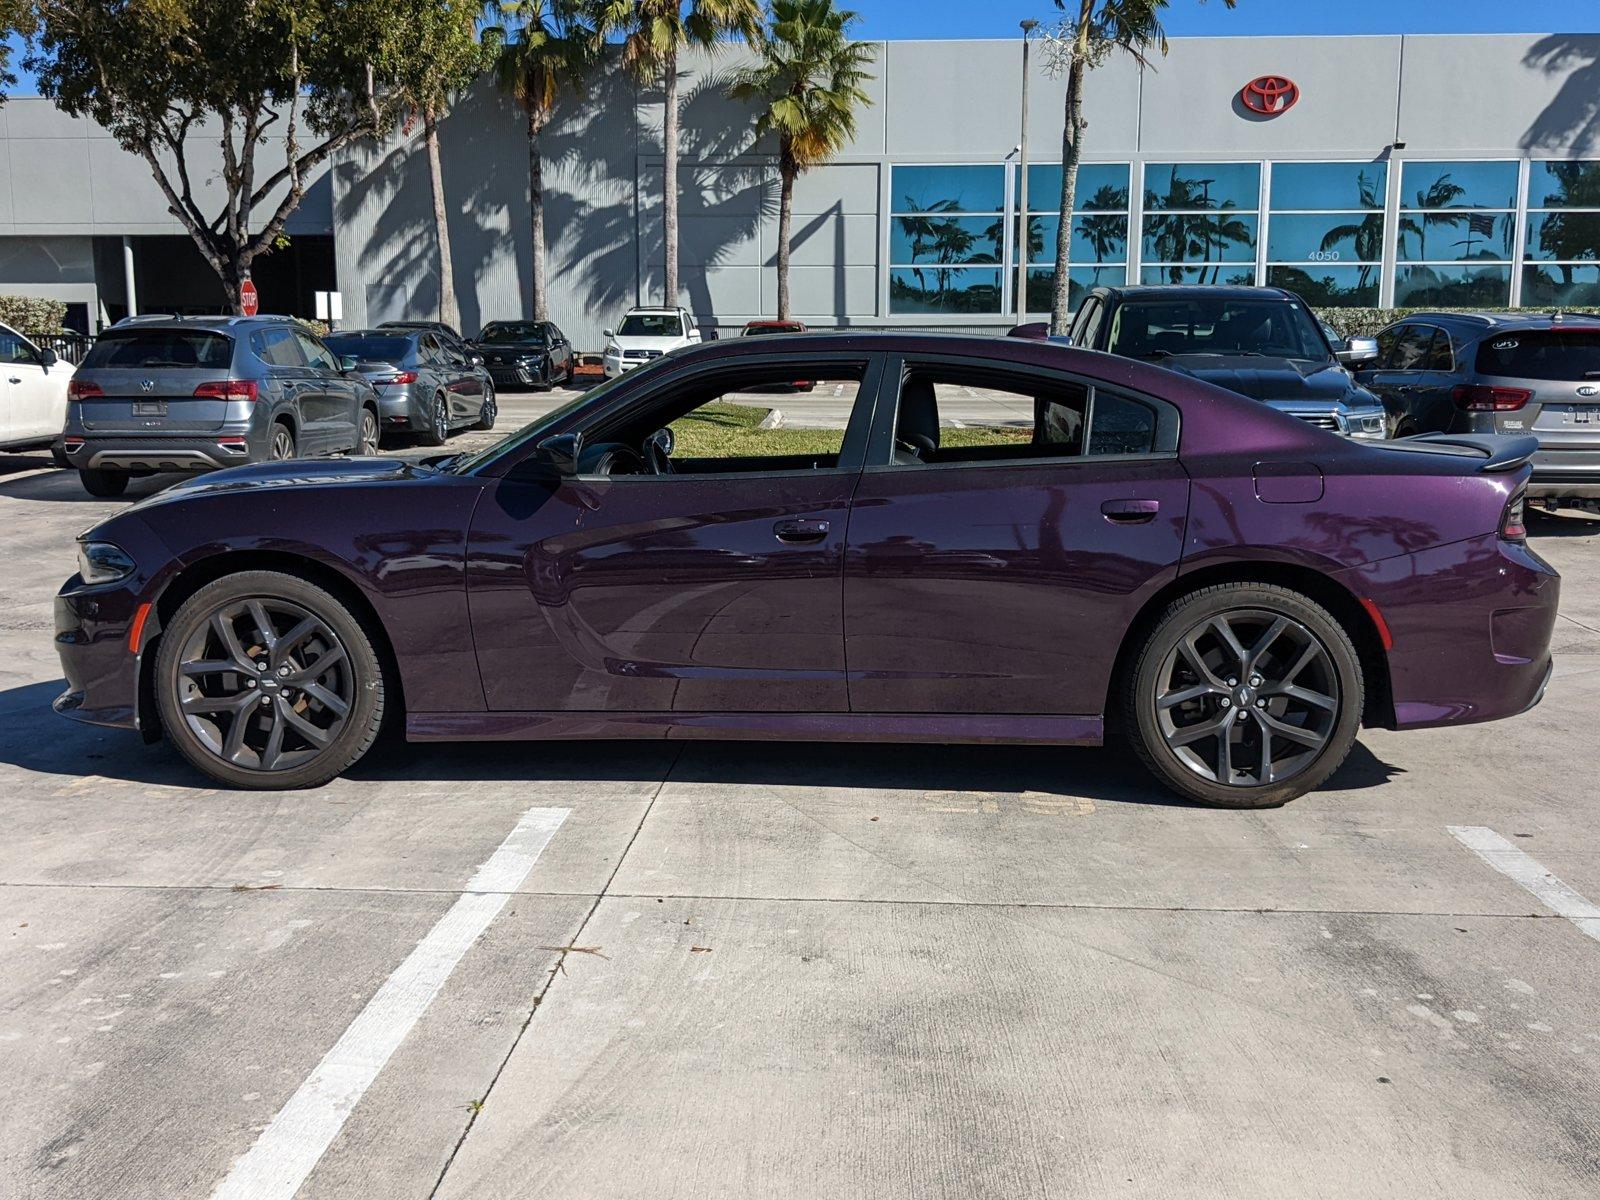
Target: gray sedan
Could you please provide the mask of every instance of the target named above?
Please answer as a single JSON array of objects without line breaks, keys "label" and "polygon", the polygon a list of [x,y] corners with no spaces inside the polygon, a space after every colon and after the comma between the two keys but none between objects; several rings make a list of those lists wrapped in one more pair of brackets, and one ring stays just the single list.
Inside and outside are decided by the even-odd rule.
[{"label": "gray sedan", "polygon": [[328,338],[327,345],[344,363],[370,381],[380,398],[383,433],[416,433],[426,445],[442,445],[453,430],[465,427],[492,430],[497,414],[494,386],[488,372],[432,332],[382,329],[341,332]]}]

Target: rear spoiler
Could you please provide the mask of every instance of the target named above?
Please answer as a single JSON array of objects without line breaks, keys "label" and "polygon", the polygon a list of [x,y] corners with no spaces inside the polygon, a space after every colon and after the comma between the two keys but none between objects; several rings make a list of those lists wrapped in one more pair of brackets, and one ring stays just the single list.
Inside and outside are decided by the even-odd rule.
[{"label": "rear spoiler", "polygon": [[1479,473],[1497,473],[1514,471],[1528,462],[1539,448],[1538,440],[1532,436],[1513,436],[1471,433],[1427,433],[1405,438],[1396,443],[1396,448],[1404,448],[1407,443],[1420,443],[1430,446],[1463,449],[1482,455],[1485,461],[1478,466]]}]

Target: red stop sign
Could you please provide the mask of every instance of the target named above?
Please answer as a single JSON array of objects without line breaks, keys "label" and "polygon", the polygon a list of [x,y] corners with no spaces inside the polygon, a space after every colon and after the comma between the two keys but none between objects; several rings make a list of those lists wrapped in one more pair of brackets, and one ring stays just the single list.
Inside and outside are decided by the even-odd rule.
[{"label": "red stop sign", "polygon": [[240,293],[240,304],[243,314],[247,316],[255,316],[259,309],[259,298],[257,290],[252,280],[247,279],[242,282]]}]

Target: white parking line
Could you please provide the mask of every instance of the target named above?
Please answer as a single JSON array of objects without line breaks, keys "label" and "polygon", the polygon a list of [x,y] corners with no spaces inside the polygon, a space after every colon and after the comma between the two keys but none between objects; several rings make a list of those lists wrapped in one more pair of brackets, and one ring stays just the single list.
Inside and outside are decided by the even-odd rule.
[{"label": "white parking line", "polygon": [[1588,936],[1600,942],[1600,909],[1545,868],[1541,864],[1491,829],[1484,827],[1448,826],[1448,832],[1487,863],[1541,901],[1544,905],[1573,924]]},{"label": "white parking line", "polygon": [[511,833],[470,880],[464,893],[382,986],[213,1193],[213,1200],[291,1200],[318,1162],[368,1088],[445,983],[463,956],[521,885],[570,810],[538,807],[527,810]]}]

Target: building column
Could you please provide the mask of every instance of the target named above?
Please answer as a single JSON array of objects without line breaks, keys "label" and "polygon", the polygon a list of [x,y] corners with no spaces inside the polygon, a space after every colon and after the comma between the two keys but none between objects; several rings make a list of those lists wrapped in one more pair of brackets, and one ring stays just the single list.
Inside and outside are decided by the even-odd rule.
[{"label": "building column", "polygon": [[125,294],[128,316],[138,315],[134,250],[131,237],[123,234],[122,238],[123,264]]}]

